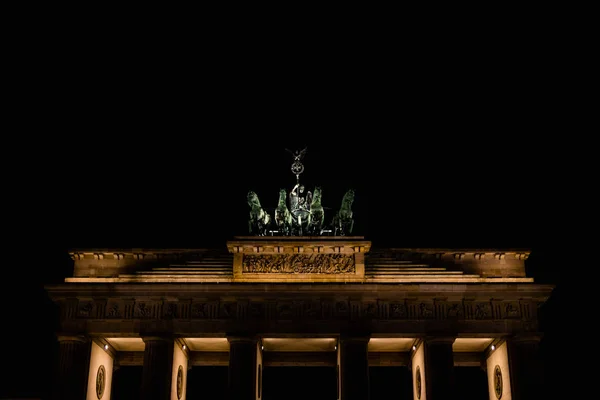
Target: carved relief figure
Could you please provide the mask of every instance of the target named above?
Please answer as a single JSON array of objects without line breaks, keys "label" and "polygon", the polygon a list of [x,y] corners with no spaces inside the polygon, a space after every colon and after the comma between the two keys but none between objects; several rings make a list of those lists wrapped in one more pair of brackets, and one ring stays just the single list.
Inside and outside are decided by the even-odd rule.
[{"label": "carved relief figure", "polygon": [[104,393],[105,387],[105,381],[106,373],[104,365],[100,365],[97,372],[96,381],[96,394],[98,399],[102,399]]},{"label": "carved relief figure", "polygon": [[355,258],[351,255],[339,254],[281,254],[270,256],[248,254],[243,257],[242,266],[242,273],[294,273],[292,274],[305,273],[338,274],[354,274],[356,270]]},{"label": "carved relief figure", "polygon": [[183,381],[184,377],[183,368],[181,365],[178,368],[177,379],[176,383],[177,395],[177,399],[181,399],[183,392]]}]

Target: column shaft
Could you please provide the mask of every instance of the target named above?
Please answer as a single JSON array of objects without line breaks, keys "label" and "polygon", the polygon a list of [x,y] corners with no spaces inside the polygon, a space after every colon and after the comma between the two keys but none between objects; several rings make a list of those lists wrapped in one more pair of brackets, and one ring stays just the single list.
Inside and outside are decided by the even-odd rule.
[{"label": "column shaft", "polygon": [[170,400],[171,390],[172,370],[174,343],[173,339],[160,337],[149,337],[143,339],[145,343],[143,372],[141,394],[142,400]]},{"label": "column shaft", "polygon": [[508,354],[510,369],[512,396],[512,400],[521,400],[537,398],[540,393],[544,393],[543,378],[544,378],[543,367],[539,352],[539,337],[519,337],[507,340],[508,348]]},{"label": "column shaft", "polygon": [[258,339],[253,337],[229,337],[228,339],[230,344],[228,378],[228,396],[229,400],[256,400],[257,353],[257,347]]},{"label": "column shaft", "polygon": [[370,399],[369,379],[368,352],[368,347],[369,337],[360,337],[358,338],[340,338],[340,361],[341,395],[341,400],[366,400]]},{"label": "column shaft", "polygon": [[91,341],[86,338],[77,336],[66,336],[64,337],[59,337],[59,347],[58,364],[56,370],[56,376],[52,393],[52,399],[59,400],[80,400],[86,398],[87,391],[90,355],[91,351]]},{"label": "column shaft", "polygon": [[452,346],[455,338],[442,338],[435,337],[424,339],[425,363],[426,372],[425,375],[427,395],[427,400],[445,400],[456,399],[454,370],[453,351]]}]

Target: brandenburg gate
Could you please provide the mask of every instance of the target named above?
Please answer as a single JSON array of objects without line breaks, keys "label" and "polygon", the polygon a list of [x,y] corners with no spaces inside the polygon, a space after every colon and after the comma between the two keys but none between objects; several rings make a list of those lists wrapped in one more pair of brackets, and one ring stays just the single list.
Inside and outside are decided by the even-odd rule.
[{"label": "brandenburg gate", "polygon": [[404,366],[410,368],[413,399],[431,400],[459,398],[453,379],[457,366],[479,366],[487,373],[489,399],[533,399],[541,389],[542,378],[539,355],[538,308],[546,301],[554,287],[536,282],[524,272],[529,250],[422,248],[377,248],[375,243],[353,233],[352,191],[348,191],[328,222],[327,209],[322,207],[319,187],[305,193],[298,177],[302,171],[302,152],[295,152],[292,169],[298,181],[291,192],[281,191],[279,205],[272,213],[262,207],[255,192],[248,193],[249,235],[232,237],[221,249],[73,249],[74,273],[61,284],[46,286],[50,297],[60,307],[59,354],[53,398],[63,400],[111,400],[113,373],[122,366],[142,365],[141,399],[187,400],[188,372],[193,366],[219,365],[228,367],[228,386],[223,388],[232,400],[261,400],[263,396],[263,367],[271,365],[315,365],[335,367],[338,400],[369,400],[369,368],[375,366]]}]

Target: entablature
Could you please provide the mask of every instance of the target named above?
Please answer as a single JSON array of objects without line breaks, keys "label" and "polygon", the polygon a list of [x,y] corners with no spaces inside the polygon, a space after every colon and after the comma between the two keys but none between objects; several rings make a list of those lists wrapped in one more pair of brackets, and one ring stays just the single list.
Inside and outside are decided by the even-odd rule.
[{"label": "entablature", "polygon": [[74,272],[72,277],[67,277],[65,282],[80,282],[87,281],[99,283],[178,282],[184,283],[203,282],[344,282],[382,283],[423,282],[483,283],[491,281],[516,282],[533,282],[533,278],[526,277],[525,262],[530,254],[529,250],[517,249],[453,249],[431,248],[374,248],[369,241],[360,236],[350,237],[265,237],[237,237],[221,249],[100,249],[74,250],[69,253],[74,261]]}]

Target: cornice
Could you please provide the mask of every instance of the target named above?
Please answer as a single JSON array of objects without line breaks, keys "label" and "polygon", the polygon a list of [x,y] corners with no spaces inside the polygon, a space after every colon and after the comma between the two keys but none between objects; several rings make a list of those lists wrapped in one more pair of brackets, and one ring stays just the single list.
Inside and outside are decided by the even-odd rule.
[{"label": "cornice", "polygon": [[517,259],[524,260],[528,258],[531,253],[531,249],[471,248],[401,248],[387,247],[377,248],[373,246],[371,242],[350,237],[345,239],[309,241],[301,240],[297,238],[284,240],[270,238],[258,241],[241,240],[229,241],[226,249],[200,248],[181,248],[171,249],[149,248],[132,248],[128,249],[118,248],[100,248],[70,249],[69,254],[73,260],[80,260],[85,258],[98,260],[107,259],[113,259],[120,260],[126,258],[130,258],[139,260],[152,258],[157,259],[164,257],[199,254],[217,251],[235,253],[265,253],[298,252],[319,252],[336,253],[348,251],[353,252],[367,252],[372,249],[380,251],[420,254],[427,257],[439,258],[450,255],[457,260],[465,260],[470,258],[478,260],[486,258],[500,260],[504,259],[506,255],[514,254]]},{"label": "cornice", "polygon": [[550,284],[522,283],[453,284],[433,283],[368,284],[370,283],[352,284],[329,283],[325,284],[305,283],[246,283],[241,285],[237,283],[163,283],[159,284],[145,283],[117,283],[110,285],[87,283],[65,283],[45,286],[46,289],[52,299],[80,297],[124,297],[129,296],[173,298],[214,295],[249,296],[323,296],[330,297],[359,295],[365,297],[392,297],[396,296],[437,298],[462,296],[468,298],[481,296],[495,299],[512,298],[535,298],[545,301],[550,295],[555,286]]}]

